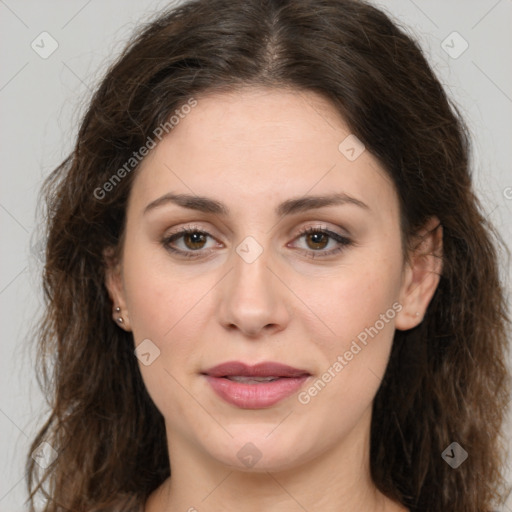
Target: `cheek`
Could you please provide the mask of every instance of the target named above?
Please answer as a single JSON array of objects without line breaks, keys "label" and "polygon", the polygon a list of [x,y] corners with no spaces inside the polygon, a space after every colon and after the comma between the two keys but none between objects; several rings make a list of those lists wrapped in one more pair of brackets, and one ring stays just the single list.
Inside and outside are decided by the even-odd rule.
[{"label": "cheek", "polygon": [[[376,280],[373,275],[368,274],[366,279],[361,274],[359,278],[331,284],[328,295],[330,300],[324,304],[322,320],[335,334],[323,328],[327,335],[315,338],[316,342],[315,359],[322,362],[318,367],[318,372],[309,386],[297,398],[309,411],[316,410],[319,417],[324,417],[327,413],[330,418],[329,433],[334,436],[356,424],[371,404],[380,385],[388,363],[394,332],[394,319],[400,306],[397,302],[393,302],[393,295],[390,291],[390,283]],[[318,435],[328,435],[324,432]]]},{"label": "cheek", "polygon": [[130,322],[136,342],[141,338],[153,336],[161,341],[186,318],[187,312],[200,297],[201,280],[195,280],[193,285],[184,276],[172,269],[166,256],[162,249],[149,246],[145,248],[143,244],[127,244],[125,249],[124,272],[124,277],[127,306],[129,312]]},{"label": "cheek", "polygon": [[[167,381],[169,377],[168,372],[173,374],[185,372],[196,372],[202,346],[199,342],[207,331],[205,325],[214,313],[209,293],[216,285],[219,279],[217,274],[206,271],[200,275],[193,267],[177,269],[175,265],[171,265],[164,251],[140,244],[127,244],[126,257],[124,261],[124,277],[127,307],[129,312],[130,323],[136,345],[149,338],[158,348],[160,356],[155,362],[155,367],[160,367],[165,374],[161,377]],[[144,377],[154,376],[154,371],[148,372],[148,367],[140,366]]]},{"label": "cheek", "polygon": [[[185,390],[187,380],[183,378],[183,372],[193,372],[191,363],[199,356],[197,341],[200,337],[201,320],[205,317],[204,304],[201,300],[208,288],[208,279],[204,278],[195,279],[192,286],[189,279],[172,270],[164,257],[152,248],[145,250],[140,246],[126,244],[124,267],[124,277],[127,306],[134,340],[136,347],[144,340],[150,340],[158,349],[151,348],[152,358],[148,366],[139,361],[139,366],[144,383],[148,392],[156,406],[166,417],[170,415],[176,417],[186,416],[186,408],[190,406],[190,397]],[[153,359],[154,349],[158,355]]]},{"label": "cheek", "polygon": [[[360,408],[361,404],[370,402],[377,390],[387,365],[394,335],[394,320],[401,306],[398,302],[401,278],[400,256],[398,252],[391,258],[358,258],[357,262],[352,262],[330,279],[326,279],[324,285],[310,299],[309,305],[317,312],[321,322],[317,322],[317,328],[325,335],[315,336],[318,359],[322,361],[319,377],[334,383],[326,386],[323,403],[328,403],[330,397],[335,400],[343,396],[344,403],[354,405],[354,410]],[[317,387],[323,389],[321,383]]]},{"label": "cheek", "polygon": [[[377,324],[378,330],[388,334],[392,329],[397,310],[392,307],[399,297],[401,274],[400,261],[398,255],[396,260],[392,258],[359,258],[355,261],[349,262],[330,276],[323,276],[322,286],[315,286],[312,294],[311,282],[308,293],[308,282],[303,282],[303,289],[297,292],[307,298],[307,303],[315,312],[324,325],[322,332],[326,333],[325,341],[328,345],[338,350],[369,328]],[[333,344],[333,338],[339,341]]]}]

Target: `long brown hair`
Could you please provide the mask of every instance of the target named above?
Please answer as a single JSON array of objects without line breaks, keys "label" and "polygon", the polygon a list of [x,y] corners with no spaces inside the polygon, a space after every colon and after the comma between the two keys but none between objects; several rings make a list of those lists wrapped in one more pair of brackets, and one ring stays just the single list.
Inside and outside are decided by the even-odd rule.
[{"label": "long brown hair", "polygon": [[[411,331],[396,332],[389,365],[374,402],[371,432],[371,471],[376,486],[387,495],[415,511],[481,512],[490,510],[503,496],[503,459],[500,433],[510,385],[505,365],[509,319],[499,274],[499,238],[487,221],[472,188],[467,129],[415,42],[377,8],[356,0],[194,0],[162,14],[139,33],[107,72],[87,110],[73,152],[47,179],[43,191],[47,209],[47,246],[43,284],[47,308],[39,326],[38,359],[51,414],[32,444],[31,453],[45,440],[58,451],[58,458],[42,471],[30,455],[26,461],[31,510],[35,493],[47,491],[46,512],[120,510],[141,507],[148,495],[170,475],[164,421],[145,389],[133,350],[133,336],[116,326],[111,318],[112,304],[105,287],[105,248],[121,246],[127,200],[136,167],[125,167],[132,156],[178,108],[202,93],[230,90],[249,85],[289,88],[319,93],[332,103],[367,149],[377,157],[395,184],[400,200],[402,234],[406,247],[429,218],[436,215],[443,227],[443,272],[423,322]],[[456,470],[441,457],[444,450],[455,441],[470,455]],[[104,186],[124,165],[125,173],[106,190]]]}]

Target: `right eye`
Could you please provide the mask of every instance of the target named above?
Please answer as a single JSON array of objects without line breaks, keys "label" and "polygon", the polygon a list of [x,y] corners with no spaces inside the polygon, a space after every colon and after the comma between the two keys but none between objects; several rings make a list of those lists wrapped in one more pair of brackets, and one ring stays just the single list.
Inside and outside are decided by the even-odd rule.
[{"label": "right eye", "polygon": [[[213,238],[209,233],[197,228],[184,227],[186,228],[181,228],[179,232],[168,235],[162,239],[162,245],[172,253],[187,257],[195,258],[205,256],[204,248],[208,238]],[[175,241],[181,241],[181,247],[176,247]],[[211,249],[206,250],[206,255],[211,253]]]}]

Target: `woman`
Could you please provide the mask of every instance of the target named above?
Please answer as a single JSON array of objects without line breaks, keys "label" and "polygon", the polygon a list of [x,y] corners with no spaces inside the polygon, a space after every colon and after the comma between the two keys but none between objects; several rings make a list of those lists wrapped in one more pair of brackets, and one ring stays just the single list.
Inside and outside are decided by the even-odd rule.
[{"label": "woman", "polygon": [[[151,512],[242,510],[247,511],[491,511],[504,495],[500,431],[509,388],[505,365],[507,314],[499,277],[495,236],[482,214],[471,184],[466,129],[416,44],[380,11],[357,0],[244,1],[198,0],[171,10],[143,29],[107,73],[82,122],[75,149],[47,181],[48,241],[44,285],[48,303],[40,337],[40,354],[53,409],[33,444],[27,467],[29,492],[48,489],[45,511],[137,510]],[[42,443],[51,457],[42,464]]]}]

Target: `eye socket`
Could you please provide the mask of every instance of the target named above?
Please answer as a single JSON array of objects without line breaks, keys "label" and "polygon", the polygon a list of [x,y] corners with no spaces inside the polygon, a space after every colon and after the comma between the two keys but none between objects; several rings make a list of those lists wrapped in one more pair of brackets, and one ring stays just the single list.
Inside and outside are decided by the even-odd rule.
[{"label": "eye socket", "polygon": [[[162,240],[162,243],[166,249],[173,253],[177,253],[186,257],[197,257],[202,254],[196,254],[205,247],[204,245],[208,237],[213,238],[209,233],[199,228],[187,227],[179,229],[179,232],[169,235]],[[173,247],[172,243],[182,238],[185,243],[185,249]],[[191,240],[192,247],[186,243]],[[211,248],[210,250],[206,252],[211,252]]]},{"label": "eye socket", "polygon": [[[165,237],[162,241],[164,248],[172,253],[189,258],[194,258],[203,257],[213,252],[215,246],[223,245],[218,242],[210,248],[205,249],[205,245],[208,238],[214,238],[208,232],[196,227],[183,227],[177,232]],[[294,240],[298,240],[304,237],[308,241],[312,240],[313,247],[307,242],[308,248],[299,248],[307,257],[314,258],[328,257],[343,251],[346,247],[352,244],[352,241],[346,237],[330,230],[325,227],[309,227],[302,230]],[[178,248],[173,245],[176,241],[181,239],[182,239],[186,248]],[[329,241],[335,242],[335,247],[327,251],[324,250]],[[291,247],[288,243],[286,247]]]},{"label": "eye socket", "polygon": [[[348,246],[352,244],[351,240],[345,236],[339,234],[324,227],[309,227],[300,231],[299,236],[295,239],[300,239],[304,237],[307,241],[312,240],[313,246],[314,248],[309,250],[307,249],[303,250],[308,257],[315,258],[332,256],[344,250]],[[336,245],[333,249],[326,251],[323,250],[330,241],[334,241]],[[323,249],[320,251],[315,249]]]}]

